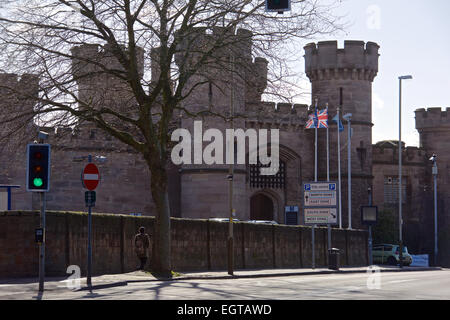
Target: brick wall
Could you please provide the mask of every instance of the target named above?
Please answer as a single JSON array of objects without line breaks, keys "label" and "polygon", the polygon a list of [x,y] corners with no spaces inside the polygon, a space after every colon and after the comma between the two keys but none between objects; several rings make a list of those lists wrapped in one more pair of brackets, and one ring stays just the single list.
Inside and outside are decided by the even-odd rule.
[{"label": "brick wall", "polygon": [[[234,228],[234,262],[237,269],[296,267],[303,267],[307,268],[311,266],[311,228],[300,226],[268,225],[258,225],[246,223],[235,223]],[[227,268],[227,250],[228,224],[205,220],[172,218],[172,258],[173,270],[179,271],[196,270],[223,270]],[[133,248],[134,236],[140,226],[145,226],[148,233],[153,234],[154,217],[139,217],[111,214],[93,214],[92,220],[93,226],[93,274],[110,274],[134,271],[138,263]],[[11,211],[0,213],[0,278],[38,276],[38,246],[34,241],[34,231],[39,225],[39,213],[35,211]],[[49,211],[46,216],[46,276],[65,276],[68,265],[80,265],[82,275],[86,275],[87,253],[87,213]],[[359,230],[344,230],[332,229],[332,246],[341,249],[341,265],[361,266],[367,264],[367,232]],[[327,266],[327,228],[316,228],[316,267]]]}]

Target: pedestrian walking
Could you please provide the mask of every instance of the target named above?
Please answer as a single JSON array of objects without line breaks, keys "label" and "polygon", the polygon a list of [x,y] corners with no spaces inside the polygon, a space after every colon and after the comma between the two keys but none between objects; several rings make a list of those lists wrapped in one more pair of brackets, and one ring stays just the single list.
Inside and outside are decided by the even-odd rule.
[{"label": "pedestrian walking", "polygon": [[145,230],[144,226],[139,228],[139,232],[135,237],[134,241],[135,247],[135,251],[140,261],[140,265],[138,269],[143,270],[146,264],[148,257],[148,250],[150,243],[150,237],[146,232],[145,234]]}]

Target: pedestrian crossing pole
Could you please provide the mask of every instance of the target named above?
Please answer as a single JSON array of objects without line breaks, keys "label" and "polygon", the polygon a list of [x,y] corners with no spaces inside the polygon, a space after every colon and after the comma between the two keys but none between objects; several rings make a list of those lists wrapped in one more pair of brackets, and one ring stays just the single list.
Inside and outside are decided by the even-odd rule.
[{"label": "pedestrian crossing pole", "polygon": [[40,192],[40,214],[41,218],[40,227],[42,230],[42,242],[40,245],[40,249],[39,270],[39,292],[44,292],[45,270],[45,249],[46,227],[46,201],[45,192]]}]

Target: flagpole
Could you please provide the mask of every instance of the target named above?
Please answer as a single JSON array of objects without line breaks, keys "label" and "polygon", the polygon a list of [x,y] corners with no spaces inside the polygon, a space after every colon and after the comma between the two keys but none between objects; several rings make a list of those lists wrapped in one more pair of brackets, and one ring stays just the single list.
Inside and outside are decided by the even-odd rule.
[{"label": "flagpole", "polygon": [[[318,171],[317,164],[318,158],[317,154],[318,134],[318,117],[317,110],[318,104],[318,100],[316,97],[315,102],[315,111],[314,109],[316,121],[315,122],[315,176],[314,181],[316,182],[318,181],[317,172]],[[316,224],[313,224],[312,229],[312,233],[311,237],[312,241],[312,269],[315,269],[315,230]]]},{"label": "flagpole", "polygon": [[337,110],[337,115],[338,121],[337,126],[337,130],[338,150],[338,182],[339,186],[338,190],[339,202],[339,228],[342,229],[342,208],[341,199],[342,201],[341,192],[341,164],[340,145],[340,130],[339,126],[340,118],[340,108],[338,105]]},{"label": "flagpole", "polygon": [[318,168],[318,157],[317,153],[318,145],[318,125],[317,110],[318,100],[316,97],[315,102],[315,111],[314,109],[316,121],[315,124],[315,178],[314,178],[316,183],[318,180],[317,174]]},{"label": "flagpole", "polygon": [[351,115],[350,113],[350,117],[347,118],[348,124],[348,147],[347,145],[348,151],[348,202],[348,229],[351,230],[352,228],[352,220],[351,222],[352,216],[352,212],[351,191],[351,135],[352,137],[351,130]]},{"label": "flagpole", "polygon": [[337,124],[338,148],[338,175],[339,191],[338,189],[339,197],[339,228],[342,229],[342,208],[341,181],[341,165],[340,144],[340,110],[343,104],[343,89],[344,88],[340,87],[340,102],[338,107],[337,108],[338,126]]},{"label": "flagpole", "polygon": [[[331,181],[330,180],[329,173],[329,134],[328,117],[327,119],[327,129],[326,133],[327,147],[327,182]],[[327,102],[326,106],[327,118],[328,116],[328,104]]]},{"label": "flagpole", "polygon": [[[326,103],[327,122],[326,134],[327,152],[327,182],[331,181],[330,180],[329,171],[329,134],[328,115],[328,103]],[[330,223],[327,224],[328,240],[328,249],[331,249],[331,227]]]}]

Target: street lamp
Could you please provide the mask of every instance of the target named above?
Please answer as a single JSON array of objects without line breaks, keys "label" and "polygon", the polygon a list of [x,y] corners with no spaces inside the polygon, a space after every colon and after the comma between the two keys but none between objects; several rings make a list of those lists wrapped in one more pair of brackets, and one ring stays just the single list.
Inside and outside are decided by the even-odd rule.
[{"label": "street lamp", "polygon": [[399,81],[399,139],[398,144],[399,160],[399,188],[398,186],[399,194],[399,236],[400,248],[399,252],[400,268],[404,267],[403,266],[403,254],[402,256],[403,248],[403,244],[402,227],[403,223],[402,216],[402,151],[401,128],[401,117],[402,95],[402,80],[407,80],[412,79],[412,75],[406,75],[398,77]]},{"label": "street lamp", "polygon": [[435,240],[434,249],[434,265],[437,265],[438,249],[438,243],[437,222],[437,176],[438,172],[437,165],[437,155],[433,154],[431,158],[429,159],[433,164],[432,171],[434,182],[434,236]]},{"label": "street lamp", "polygon": [[[370,224],[368,228],[369,230],[369,265],[373,265],[373,259],[372,252],[373,246],[372,231],[372,227]],[[369,206],[372,206],[372,189],[369,185],[367,192],[368,191],[369,202]]]},{"label": "street lamp", "polygon": [[348,114],[343,115],[343,119],[347,121],[348,123],[348,229],[350,230],[352,229],[352,225],[351,221],[352,217],[352,213],[351,192],[351,138],[352,134],[351,123],[352,114],[350,113],[346,113]]}]

